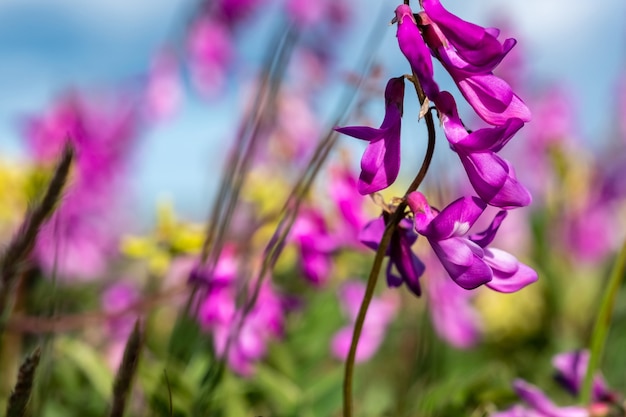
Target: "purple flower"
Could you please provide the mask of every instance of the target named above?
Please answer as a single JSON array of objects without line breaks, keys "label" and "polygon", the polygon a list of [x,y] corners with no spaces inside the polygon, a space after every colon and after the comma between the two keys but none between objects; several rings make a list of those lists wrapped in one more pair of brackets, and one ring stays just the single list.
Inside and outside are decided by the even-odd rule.
[{"label": "purple flower", "polygon": [[212,333],[216,353],[220,355],[227,353],[227,361],[230,368],[240,375],[249,376],[254,373],[254,363],[262,359],[266,354],[267,346],[271,339],[282,336],[284,315],[282,300],[268,281],[262,282],[256,303],[242,321],[241,316],[244,312],[236,304],[238,284],[236,279],[235,254],[230,250],[225,252],[217,264],[213,275],[208,275],[208,271],[200,267],[193,270],[194,279],[204,281],[208,285],[206,297],[201,303],[198,315],[198,320],[202,328]]},{"label": "purple flower", "polygon": [[433,66],[430,52],[423,39],[411,9],[408,5],[402,4],[395,9],[395,17],[392,22],[397,22],[397,36],[400,49],[409,62],[413,72],[418,78],[426,96],[433,102],[439,93],[439,88],[433,77]]},{"label": "purple flower", "polygon": [[140,124],[134,101],[124,97],[99,97],[92,102],[76,95],[67,95],[55,104],[50,111],[40,117],[32,118],[26,122],[25,137],[29,150],[37,162],[46,165],[58,157],[64,143],[68,138],[76,148],[77,155],[67,190],[57,210],[39,234],[35,251],[36,258],[46,272],[57,271],[60,279],[94,279],[104,272],[107,264],[117,252],[117,240],[120,236],[123,223],[118,211],[124,187],[124,176],[130,151],[136,140]]},{"label": "purple flower", "polygon": [[492,241],[501,223],[507,215],[506,211],[500,211],[485,231],[468,236],[468,232],[486,208],[486,203],[475,197],[463,197],[450,204],[439,213],[432,210],[423,194],[415,192],[408,195],[408,203],[415,216],[415,229],[427,238],[435,253],[450,276],[460,287],[467,289],[473,289],[485,284],[491,289],[501,292],[514,292],[537,280],[536,272],[505,251],[487,247]]},{"label": "purple flower", "polygon": [[426,261],[426,291],[429,298],[428,304],[435,330],[439,336],[451,345],[460,349],[466,349],[476,345],[481,336],[481,320],[478,313],[471,304],[471,299],[474,294],[461,288],[451,280],[441,276],[442,268],[434,262]]},{"label": "purple flower", "polygon": [[[403,219],[397,227],[392,236],[391,241],[386,253],[389,258],[386,273],[388,287],[398,287],[404,282],[416,296],[421,296],[421,290],[419,282],[419,277],[424,273],[424,265],[410,248],[416,241],[418,236],[413,230],[412,223],[407,219]],[[368,247],[374,250],[378,249],[385,230],[388,215],[384,212],[383,216],[369,222],[363,229],[359,237],[360,241]],[[394,265],[399,275],[393,273]]]},{"label": "purple flower", "polygon": [[468,63],[485,71],[492,71],[515,45],[517,41],[512,38],[506,39],[503,44],[498,41],[499,30],[495,28],[485,28],[463,20],[446,10],[441,4],[439,0],[423,0],[422,4],[429,19],[436,24],[447,40],[454,47],[461,58]]},{"label": "purple flower", "polygon": [[[355,357],[356,362],[362,362],[371,358],[377,351],[384,338],[388,324],[395,316],[397,308],[397,299],[391,295],[387,297],[374,297],[371,301],[363,326]],[[365,293],[365,285],[359,281],[348,281],[340,288],[339,299],[344,311],[350,320],[350,324],[337,332],[334,336],[331,343],[331,349],[334,356],[343,360],[347,357],[352,339],[353,329],[359,309]]]},{"label": "purple flower", "polygon": [[514,388],[517,394],[527,403],[530,408],[525,408],[521,405],[517,405],[506,411],[491,414],[490,417],[590,417],[589,411],[583,407],[578,406],[560,407],[556,406],[540,389],[520,379],[514,380]]},{"label": "purple flower", "polygon": [[447,92],[442,92],[437,101],[444,132],[452,148],[458,155],[468,175],[470,181],[477,194],[487,203],[493,206],[507,208],[526,206],[530,204],[532,199],[528,190],[518,182],[513,168],[508,161],[504,160],[496,154],[524,124],[521,119],[511,118],[502,126],[490,128],[483,128],[468,134],[459,117],[455,102],[451,94]]},{"label": "purple flower", "polygon": [[[589,351],[575,351],[558,354],[553,358],[552,363],[557,372],[555,377],[558,382],[574,396],[578,395],[587,370],[589,359]],[[592,400],[596,402],[609,402],[614,399],[614,395],[609,389],[603,377],[599,374],[594,376],[592,390]]]},{"label": "purple flower", "polygon": [[510,118],[517,118],[527,123],[531,118],[530,111],[520,98],[515,94],[507,83],[492,73],[495,67],[515,44],[514,39],[507,39],[503,45],[496,38],[498,33],[497,29],[485,29],[462,20],[444,10],[437,0],[424,3],[426,14],[422,15],[424,36],[425,41],[449,73],[468,102],[480,117],[488,123],[497,126],[504,125]]},{"label": "purple flower", "polygon": [[360,126],[335,128],[335,130],[341,133],[370,142],[363,155],[361,162],[361,172],[358,184],[358,191],[363,195],[374,193],[388,187],[394,182],[398,175],[400,167],[400,139],[404,92],[404,77],[391,78],[386,86],[385,97],[386,106],[384,119],[379,129]]},{"label": "purple flower", "polygon": [[188,34],[187,45],[190,71],[193,83],[202,94],[208,97],[214,96],[223,87],[226,77],[226,72],[232,60],[232,34],[226,25],[208,16],[200,16],[192,25]]},{"label": "purple flower", "polygon": [[332,261],[331,256],[339,247],[339,241],[328,231],[324,217],[318,209],[310,208],[300,212],[299,216],[291,230],[291,239],[295,242],[298,247],[300,256],[300,264],[305,277],[311,282],[316,285],[323,285],[328,280],[332,266]]},{"label": "purple flower", "polygon": [[181,100],[181,87],[179,79],[179,73],[178,64],[173,51],[169,49],[162,49],[153,59],[148,77],[145,95],[145,100],[149,115],[157,120],[165,119],[173,115],[179,107]]}]

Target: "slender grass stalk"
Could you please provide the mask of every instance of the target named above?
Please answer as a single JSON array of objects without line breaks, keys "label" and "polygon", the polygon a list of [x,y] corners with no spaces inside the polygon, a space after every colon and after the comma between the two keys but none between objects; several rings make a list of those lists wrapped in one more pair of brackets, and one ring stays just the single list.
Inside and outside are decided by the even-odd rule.
[{"label": "slender grass stalk", "polygon": [[6,417],[23,417],[30,398],[35,376],[36,369],[39,363],[41,353],[40,348],[36,348],[34,352],[29,356],[25,360],[20,367],[17,382],[13,391],[8,401],[6,415]]},{"label": "slender grass stalk", "polygon": [[[353,417],[353,405],[352,392],[354,368],[357,348],[368,309],[372,299],[385,255],[397,226],[404,217],[404,212],[407,204],[404,199],[397,207],[386,226],[369,275],[366,290],[355,323],[349,352],[346,360],[343,390],[343,417]],[[428,138],[427,149],[420,170],[406,191],[405,196],[418,189],[429,169],[434,153],[436,139],[434,121],[430,109],[425,115]],[[426,98],[422,88],[415,74],[411,77],[407,77],[414,85],[420,104],[424,105]]]},{"label": "slender grass stalk", "polygon": [[74,149],[68,141],[63,150],[62,155],[55,169],[51,180],[42,199],[29,209],[18,231],[14,236],[0,259],[0,314],[3,318],[0,322],[0,336],[5,326],[5,321],[8,314],[7,305],[21,266],[31,252],[35,244],[37,236],[42,225],[47,221],[54,211],[61,196],[69,174],[72,161],[74,157]]},{"label": "slender grass stalk", "polygon": [[135,324],[132,332],[128,339],[125,349],[122,361],[118,370],[113,387],[113,403],[109,417],[122,417],[126,406],[128,395],[131,389],[133,378],[137,369],[140,355],[142,342],[142,335],[138,319]]},{"label": "slender grass stalk", "polygon": [[626,271],[626,241],[625,241],[614,263],[600,306],[593,329],[590,347],[590,355],[587,369],[580,394],[580,399],[581,403],[588,406],[592,401],[593,376],[601,361],[611,321],[614,304]]}]

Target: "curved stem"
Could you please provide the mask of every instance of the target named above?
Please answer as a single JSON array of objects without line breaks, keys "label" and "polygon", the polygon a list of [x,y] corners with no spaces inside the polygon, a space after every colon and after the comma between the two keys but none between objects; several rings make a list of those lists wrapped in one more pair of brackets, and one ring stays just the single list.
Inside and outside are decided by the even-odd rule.
[{"label": "curved stem", "polygon": [[[356,319],[350,348],[346,362],[343,389],[343,413],[344,417],[351,417],[353,413],[352,388],[353,377],[356,352],[367,312],[372,299],[380,271],[382,266],[382,262],[391,241],[392,236],[395,231],[398,224],[404,217],[404,211],[407,205],[404,199],[397,207],[387,224],[376,253],[372,267],[368,279],[366,290]],[[420,170],[407,190],[405,196],[416,190],[422,182],[426,175],[431,163],[434,154],[435,140],[434,120],[430,111],[428,111],[425,116],[428,132],[428,141],[426,153]],[[421,104],[424,100],[424,96],[419,94],[420,92],[419,83],[414,82]]]},{"label": "curved stem", "polygon": [[608,334],[613,308],[618,292],[626,271],[626,241],[625,241],[617,257],[612,269],[606,289],[603,296],[599,311],[594,324],[592,335],[589,361],[587,369],[580,394],[580,398],[583,405],[590,405],[592,398],[593,375],[599,364]]}]

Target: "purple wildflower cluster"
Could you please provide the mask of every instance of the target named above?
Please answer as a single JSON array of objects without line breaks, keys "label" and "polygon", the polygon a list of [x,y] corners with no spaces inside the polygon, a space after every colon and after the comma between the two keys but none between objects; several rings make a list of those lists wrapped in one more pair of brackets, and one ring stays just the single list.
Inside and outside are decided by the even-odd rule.
[{"label": "purple wildflower cluster", "polygon": [[[358,192],[365,195],[387,188],[397,179],[400,168],[401,127],[406,77],[423,91],[421,117],[428,112],[428,103],[432,102],[437,110],[442,127],[451,149],[458,155],[477,196],[461,197],[441,210],[432,209],[423,193],[414,191],[405,198],[413,214],[412,218],[404,218],[396,227],[386,254],[390,259],[387,270],[387,285],[395,287],[405,283],[414,294],[421,295],[419,279],[425,268],[411,249],[419,234],[426,237],[443,266],[453,280],[464,289],[473,289],[483,285],[500,292],[515,292],[538,279],[535,271],[508,253],[490,246],[509,209],[530,205],[531,193],[518,181],[513,166],[498,154],[531,117],[529,109],[506,82],[494,74],[494,70],[516,44],[515,39],[498,40],[499,29],[484,28],[463,20],[446,10],[438,0],[425,0],[420,3],[424,9],[415,15],[407,3],[397,7],[393,23],[397,23],[397,36],[400,49],[410,64],[413,75],[389,79],[385,92],[385,117],[379,128],[356,126],[336,128],[339,132],[369,142],[361,161],[361,172],[358,183]],[[456,102],[450,92],[441,90],[434,78],[432,57],[436,58],[451,76],[465,99],[479,117],[490,126],[469,131],[459,116]],[[369,247],[376,250],[391,216],[386,213],[365,226],[360,239]],[[477,234],[469,231],[489,205],[500,209],[486,230]]]},{"label": "purple wildflower cluster", "polygon": [[[269,282],[265,281],[261,284],[256,303],[248,312],[237,303],[237,294],[240,287],[238,258],[234,248],[228,247],[211,273],[201,266],[194,268],[190,276],[197,282],[201,282],[207,287],[198,312],[198,320],[203,329],[212,333],[215,352],[219,355],[225,355],[229,367],[239,374],[246,376],[254,372],[254,363],[265,356],[269,340],[281,337],[283,333],[284,307],[282,299]],[[251,291],[254,286],[248,285]]]}]

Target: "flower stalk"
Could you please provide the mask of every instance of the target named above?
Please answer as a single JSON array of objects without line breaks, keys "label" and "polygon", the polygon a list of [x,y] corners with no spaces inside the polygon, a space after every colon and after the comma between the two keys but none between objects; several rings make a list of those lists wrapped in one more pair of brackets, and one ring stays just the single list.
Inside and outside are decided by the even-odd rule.
[{"label": "flower stalk", "polygon": [[[373,264],[368,279],[366,290],[355,323],[350,349],[346,360],[343,389],[343,417],[349,417],[353,416],[353,403],[352,398],[354,366],[358,344],[361,335],[367,312],[373,296],[384,258],[390,243],[393,234],[400,221],[404,218],[404,213],[407,203],[404,199],[397,207],[386,226],[379,246],[376,252]],[[421,167],[415,178],[406,191],[405,196],[417,190],[428,172],[434,153],[436,137],[432,113],[428,111],[425,115],[428,137],[427,150]],[[425,102],[426,98],[416,76],[407,77],[414,85],[421,105]]]}]

